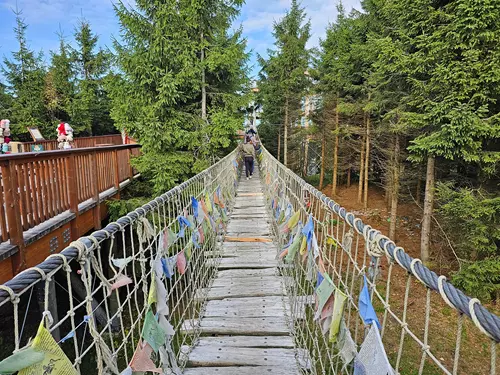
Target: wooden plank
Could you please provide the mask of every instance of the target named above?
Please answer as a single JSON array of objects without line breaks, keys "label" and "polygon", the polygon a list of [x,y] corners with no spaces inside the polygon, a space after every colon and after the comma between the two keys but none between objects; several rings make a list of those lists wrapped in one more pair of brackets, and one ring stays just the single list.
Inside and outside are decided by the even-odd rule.
[{"label": "wooden plank", "polygon": [[232,297],[234,298],[247,297],[280,296],[285,294],[284,293],[282,286],[280,282],[269,285],[254,283],[247,285],[238,285],[223,287],[215,287],[211,288],[207,296],[207,300],[214,300],[227,298]]},{"label": "wooden plank", "polygon": [[235,347],[258,348],[294,348],[294,343],[291,336],[225,336],[221,337],[201,337],[197,343],[197,346],[201,347],[206,346],[211,347],[215,346],[222,347]]},{"label": "wooden plank", "polygon": [[263,193],[261,192],[253,192],[251,193],[238,193],[237,196],[245,196],[249,197],[254,196],[263,196]]},{"label": "wooden plank", "polygon": [[236,251],[235,256],[229,258],[231,261],[231,258],[236,261],[237,260],[240,262],[250,262],[261,261],[259,262],[265,261],[272,262],[276,260],[276,257],[277,253],[273,251],[265,252],[240,251],[242,252],[237,252]]},{"label": "wooden plank", "polygon": [[256,276],[277,275],[277,268],[265,268],[263,269],[236,269],[222,270],[218,272],[218,277],[222,278],[223,277],[247,277]]},{"label": "wooden plank", "polygon": [[213,281],[212,287],[216,288],[221,287],[235,286],[252,285],[281,285],[283,280],[280,276],[272,275],[270,276],[262,276],[240,277],[218,277]]},{"label": "wooden plank", "polygon": [[235,237],[225,236],[225,241],[230,242],[272,242],[272,240],[271,238],[261,237]]},{"label": "wooden plank", "polygon": [[285,314],[285,307],[288,308],[288,304],[285,304],[282,296],[267,296],[263,297],[230,298],[208,301],[205,310],[205,317],[231,317],[250,318],[271,316],[276,317],[283,317]]},{"label": "wooden plank", "polygon": [[186,368],[183,373],[185,375],[236,375],[234,374],[243,375],[258,375],[262,374],[281,375],[289,375],[300,374],[299,370],[290,363],[286,368],[282,365],[278,366],[253,366],[225,367],[208,367],[190,368]]},{"label": "wooden plank", "polygon": [[257,260],[259,259],[251,260],[247,259],[243,259],[239,258],[222,258],[218,266],[219,270],[234,269],[245,269],[268,268],[275,268],[278,264],[278,260]]},{"label": "wooden plank", "polygon": [[[241,335],[264,336],[280,336],[289,334],[289,330],[284,317],[265,317],[263,318],[204,318],[200,323],[198,328],[203,335]],[[184,321],[181,332],[185,334],[193,334],[193,322],[188,321]]]},{"label": "wooden plank", "polygon": [[211,367],[218,366],[222,367],[229,366],[283,366],[288,367],[296,362],[295,355],[295,350],[286,348],[244,348],[246,347],[220,346],[215,345],[211,346],[195,347],[189,355],[188,367]]}]

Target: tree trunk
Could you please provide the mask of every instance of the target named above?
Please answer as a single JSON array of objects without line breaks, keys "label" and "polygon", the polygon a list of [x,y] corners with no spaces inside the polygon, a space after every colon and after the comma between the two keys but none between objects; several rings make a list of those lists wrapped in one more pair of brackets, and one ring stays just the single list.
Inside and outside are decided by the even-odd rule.
[{"label": "tree trunk", "polygon": [[309,138],[310,137],[306,136],[304,148],[304,163],[303,172],[303,176],[307,176],[308,164],[308,154],[309,142]]},{"label": "tree trunk", "polygon": [[433,206],[435,189],[435,159],[433,156],[429,156],[427,160],[426,185],[425,191],[424,208],[422,223],[421,240],[421,259],[424,263],[429,261],[430,249],[430,234],[433,210]]},{"label": "tree trunk", "polygon": [[420,171],[419,169],[417,179],[416,194],[416,198],[415,196],[416,202],[419,206],[421,202],[421,200],[420,202],[421,196],[421,190],[422,180],[420,176]]},{"label": "tree trunk", "polygon": [[348,189],[351,185],[351,170],[350,166],[347,170],[347,187]]},{"label": "tree trunk", "polygon": [[360,167],[358,187],[358,203],[362,202],[363,191],[364,173],[365,150],[365,148],[366,140],[365,142],[365,137],[364,135],[361,142],[360,163]]},{"label": "tree trunk", "polygon": [[325,126],[324,124],[323,129],[321,151],[321,166],[320,173],[319,190],[321,191],[323,188],[324,181],[325,165],[326,143],[325,128],[324,130]]},{"label": "tree trunk", "polygon": [[369,173],[370,151],[370,116],[371,115],[367,114],[366,123],[366,138],[365,157],[365,161],[364,168],[365,166],[364,179],[364,197],[363,201],[364,205],[363,206],[365,210],[368,206],[368,187]]},{"label": "tree trunk", "polygon": [[395,137],[394,152],[393,164],[392,177],[391,202],[391,208],[390,223],[389,236],[392,240],[396,240],[397,213],[399,193],[400,169],[400,148],[399,137],[397,134]]},{"label": "tree trunk", "polygon": [[278,143],[277,158],[278,162],[280,161],[281,151],[281,126],[279,126],[278,137]]},{"label": "tree trunk", "polygon": [[206,87],[206,74],[205,67],[203,66],[205,58],[205,53],[203,45],[204,41],[204,35],[202,31],[201,36],[201,41],[202,45],[201,52],[202,77],[202,104],[201,102],[202,110],[202,119],[205,120],[207,119],[207,108]]},{"label": "tree trunk", "polygon": [[285,167],[286,166],[288,166],[288,154],[287,156],[288,148],[288,119],[289,114],[288,111],[289,111],[288,104],[289,106],[288,98],[286,98],[285,107],[284,128],[284,149],[283,154],[284,154],[283,158]]},{"label": "tree trunk", "polygon": [[339,141],[339,137],[338,133],[339,131],[339,119],[338,102],[336,98],[335,107],[335,133],[334,146],[333,165],[332,188],[332,196],[335,196],[337,192],[338,166],[338,155]]}]

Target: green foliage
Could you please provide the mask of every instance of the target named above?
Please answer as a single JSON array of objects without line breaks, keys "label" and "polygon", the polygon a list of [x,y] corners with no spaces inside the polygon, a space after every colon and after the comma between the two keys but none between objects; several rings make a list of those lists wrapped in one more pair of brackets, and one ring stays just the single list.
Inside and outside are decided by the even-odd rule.
[{"label": "green foliage", "polygon": [[106,77],[111,67],[111,54],[101,50],[95,52],[98,39],[92,32],[89,24],[85,21],[81,22],[75,34],[77,48],[73,49],[64,39],[63,35],[59,31],[59,50],[51,53],[50,67],[45,66],[42,53],[37,54],[28,47],[26,35],[27,26],[22,17],[22,12],[16,10],[16,26],[14,30],[20,48],[12,54],[12,59],[4,58],[2,69],[6,82],[5,86],[0,83],[0,113],[4,113],[1,117],[11,119],[12,134],[15,139],[31,140],[27,132],[28,125],[38,127],[46,139],[54,139],[56,135],[56,125],[62,121],[71,123],[76,135],[92,135],[109,134],[116,131],[110,116],[110,101],[104,86]]},{"label": "green foliage", "polygon": [[450,183],[439,183],[437,189],[437,195],[439,206],[438,211],[444,220],[445,229],[451,236],[452,240],[456,247],[459,257],[466,259],[475,260],[483,259],[491,256],[500,256],[500,251],[497,244],[500,244],[500,197],[496,196],[491,196],[483,191],[466,188],[455,189]]},{"label": "green foliage", "polygon": [[150,198],[142,197],[130,198],[132,199],[121,200],[107,201],[108,213],[109,213],[110,221],[115,221],[147,203],[152,199]]},{"label": "green foliage", "polygon": [[44,101],[45,71],[42,54],[37,54],[29,48],[26,37],[27,25],[22,18],[22,12],[16,10],[16,25],[14,30],[19,47],[18,50],[12,53],[12,59],[4,58],[2,72],[5,77],[7,84],[7,88],[12,97],[12,106],[10,110],[11,129],[13,135],[15,135],[27,132],[26,126],[38,126],[44,135],[50,134],[50,125],[47,120]]},{"label": "green foliage", "polygon": [[269,150],[277,149],[277,142],[278,134],[285,121],[285,113],[289,114],[287,127],[295,123],[300,116],[301,102],[302,98],[310,84],[310,79],[304,74],[308,70],[310,59],[310,51],[305,47],[310,37],[310,22],[306,20],[306,14],[297,1],[293,0],[290,9],[282,19],[273,26],[274,45],[275,49],[268,51],[269,57],[265,59],[259,55],[258,59],[261,69],[259,76],[259,93],[258,100],[265,109],[259,131],[263,143],[272,145]]},{"label": "green foliage", "polygon": [[98,135],[111,133],[113,129],[113,124],[109,114],[110,110],[110,102],[105,87],[105,76],[109,71],[111,60],[111,55],[100,48],[96,52],[98,39],[97,35],[93,34],[89,23],[85,21],[81,21],[78,27],[75,31],[76,48],[71,51],[71,57],[74,71],[77,79],[75,96],[72,102],[71,109],[72,125],[76,133],[84,135]]},{"label": "green foliage", "polygon": [[453,275],[453,282],[467,293],[486,301],[499,297],[500,288],[500,197],[490,195],[480,190],[473,190],[469,188],[454,188],[451,183],[440,183],[437,189],[437,194],[439,206],[438,210],[443,220],[444,228],[454,245],[456,252],[460,258],[470,260],[463,264],[459,271]]},{"label": "green foliage", "polygon": [[452,281],[457,287],[463,290],[468,294],[476,297],[484,301],[498,300],[500,293],[500,257],[494,257],[463,265],[459,272],[453,273]]},{"label": "green foliage", "polygon": [[[232,22],[238,14],[241,0],[214,0],[197,2],[171,1],[138,1],[136,9],[130,9],[121,3],[115,7],[122,29],[123,44],[115,42],[118,66],[122,74],[111,81],[108,86],[113,101],[112,116],[118,128],[123,128],[143,145],[143,155],[136,160],[136,165],[143,175],[152,180],[156,192],[163,192],[207,166],[233,146],[236,130],[241,127],[243,116],[239,109],[246,105],[244,94],[248,84],[246,63],[249,56],[245,53],[246,44],[241,35],[241,30],[231,33],[229,29]],[[207,119],[202,118],[202,88],[206,89]]]}]

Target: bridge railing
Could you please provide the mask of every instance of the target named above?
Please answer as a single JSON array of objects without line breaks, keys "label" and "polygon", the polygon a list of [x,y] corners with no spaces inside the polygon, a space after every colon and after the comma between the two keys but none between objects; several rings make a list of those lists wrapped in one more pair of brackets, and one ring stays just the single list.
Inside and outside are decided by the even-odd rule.
[{"label": "bridge railing", "polygon": [[99,195],[105,191],[114,188],[119,189],[121,183],[133,177],[135,173],[130,165],[131,156],[138,154],[139,145],[121,145],[100,147],[30,153],[0,155],[0,242],[10,241],[14,246],[23,243],[23,233],[47,221],[68,210],[73,213],[78,213],[79,205],[90,199],[98,199]]},{"label": "bridge railing", "polygon": [[262,153],[261,165],[269,206],[272,211],[275,234],[282,249],[290,249],[290,233],[283,229],[287,217],[298,211],[304,226],[311,218],[314,225],[314,234],[318,247],[309,251],[317,252],[312,263],[307,255],[296,255],[292,263],[284,261],[282,269],[291,306],[291,316],[295,338],[299,347],[308,349],[313,368],[317,374],[337,374],[352,373],[352,363],[346,366],[343,360],[352,359],[345,336],[346,330],[342,331],[342,342],[333,343],[329,339],[329,324],[325,317],[315,316],[317,303],[315,295],[318,273],[323,277],[329,275],[336,289],[347,297],[343,321],[359,350],[367,329],[360,317],[358,309],[359,296],[366,275],[370,297],[381,326],[381,337],[391,365],[397,374],[495,374],[497,370],[497,350],[500,339],[500,318],[453,286],[444,276],[438,276],[419,261],[409,256],[402,248],[331,199],[307,183],[275,159],[265,148]]},{"label": "bridge railing", "polygon": [[[224,229],[225,220],[237,187],[238,165],[237,152],[235,151],[213,166],[102,229],[74,242],[60,253],[52,255],[35,267],[27,269],[0,287],[0,304],[2,351],[0,358],[4,358],[24,347],[35,334],[40,323],[49,330],[77,372],[83,374],[117,374],[124,370],[131,361],[143,335],[143,325],[153,303],[157,316],[164,314],[169,321],[161,327],[175,332],[156,356],[164,356],[165,372],[179,374],[185,359],[181,354],[181,348],[194,342],[199,333],[197,321],[206,295],[203,291],[208,287],[215,274],[220,257],[218,242]],[[194,218],[193,197],[199,202],[198,213],[203,212],[204,219]],[[79,157],[90,163],[88,155],[81,152],[69,157]],[[163,306],[151,300],[167,301]],[[85,199],[90,193],[83,193],[79,199]],[[103,167],[102,174],[110,173]],[[109,180],[103,187],[115,180]]]},{"label": "bridge railing", "polygon": [[[112,134],[108,135],[85,137],[75,137],[73,142],[75,148],[84,148],[95,147],[101,145],[119,145],[123,144],[122,134]],[[58,150],[58,144],[59,144],[57,140],[42,140],[44,141],[23,142],[21,145],[21,152],[32,152],[32,146],[38,145],[43,146],[44,151],[51,151]]]}]

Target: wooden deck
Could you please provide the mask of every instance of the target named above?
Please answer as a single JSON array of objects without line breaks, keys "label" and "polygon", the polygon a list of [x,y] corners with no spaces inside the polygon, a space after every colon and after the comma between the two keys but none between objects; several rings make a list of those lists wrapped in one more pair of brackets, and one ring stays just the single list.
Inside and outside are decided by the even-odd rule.
[{"label": "wooden deck", "polygon": [[[248,181],[243,177],[240,183],[234,208],[223,245],[223,257],[219,267],[218,275],[208,293],[208,302],[200,324],[201,338],[192,349],[185,347],[182,352],[188,353],[188,364],[184,373],[188,375],[243,375],[270,374],[279,375],[298,374],[299,370],[296,359],[296,351],[286,318],[286,302],[283,281],[278,271],[277,249],[271,238],[270,221],[262,192],[262,184],[256,171],[252,179]],[[185,330],[191,330],[186,323]]]},{"label": "wooden deck", "polygon": [[130,163],[131,157],[138,154],[140,145],[125,145],[107,146],[50,151],[0,155],[0,283],[4,283],[21,271],[38,264],[51,254],[59,252],[72,242],[92,229],[99,229],[102,221],[107,215],[106,200],[119,198],[121,190],[131,182],[137,175]]}]

